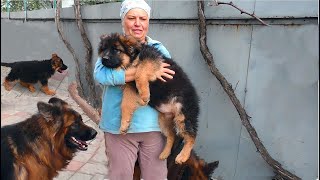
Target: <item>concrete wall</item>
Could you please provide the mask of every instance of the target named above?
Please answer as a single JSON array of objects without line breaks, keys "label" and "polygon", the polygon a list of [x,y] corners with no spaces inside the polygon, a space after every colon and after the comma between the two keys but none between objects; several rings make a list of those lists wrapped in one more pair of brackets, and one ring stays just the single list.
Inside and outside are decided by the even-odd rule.
[{"label": "concrete wall", "polygon": [[[237,96],[251,117],[251,122],[270,154],[286,168],[306,180],[316,179],[318,170],[318,100],[318,80],[319,70],[317,8],[317,1],[277,1],[245,0],[247,1],[233,1],[242,8],[252,12],[272,25],[268,27],[262,26],[258,22],[228,6],[221,5],[217,7],[206,6],[205,13],[208,20],[207,35],[208,46],[214,57],[216,65],[234,88]],[[209,161],[219,160],[220,164],[213,177],[226,180],[258,180],[271,179],[273,172],[258,153],[241,121],[235,108],[217,80],[210,72],[201,54],[199,47],[197,17],[197,5],[195,1],[153,1],[149,3],[152,8],[152,17],[149,36],[162,42],[170,52],[172,56],[185,70],[196,87],[201,100],[201,110],[199,126],[199,133],[195,148],[199,155]],[[8,13],[1,14],[1,61],[40,59],[49,58],[52,52],[57,52],[72,69],[74,62],[71,55],[59,37],[54,20],[54,10],[40,10],[27,13],[27,22],[23,13],[10,13],[10,20]],[[97,47],[100,35],[113,32],[121,32],[119,13],[120,2],[94,6],[84,6],[82,10],[86,31],[94,49],[94,62],[97,58]],[[66,36],[76,51],[80,60],[84,59],[85,52],[79,32],[74,21],[73,8],[67,8],[62,10],[63,29]]]}]

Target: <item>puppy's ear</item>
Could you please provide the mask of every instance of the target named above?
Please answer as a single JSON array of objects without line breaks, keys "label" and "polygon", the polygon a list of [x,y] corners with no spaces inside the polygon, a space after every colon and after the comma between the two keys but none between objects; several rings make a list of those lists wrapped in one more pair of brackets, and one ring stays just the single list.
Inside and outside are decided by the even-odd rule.
[{"label": "puppy's ear", "polygon": [[37,105],[38,110],[41,115],[47,120],[45,121],[49,121],[53,120],[53,106],[49,104],[42,102],[38,102]]},{"label": "puppy's ear", "polygon": [[104,34],[100,36],[100,40],[102,40],[108,37],[110,35],[106,34]]},{"label": "puppy's ear", "polygon": [[53,97],[49,99],[48,103],[49,103],[60,108],[61,109],[65,109],[69,107],[68,103],[64,101],[63,100],[56,97]]},{"label": "puppy's ear", "polygon": [[120,34],[119,39],[122,43],[126,45],[127,49],[131,52],[129,53],[133,53],[134,50],[139,50],[140,52],[142,45],[141,47],[141,43],[132,36],[128,35],[124,36],[125,35],[121,35]]}]

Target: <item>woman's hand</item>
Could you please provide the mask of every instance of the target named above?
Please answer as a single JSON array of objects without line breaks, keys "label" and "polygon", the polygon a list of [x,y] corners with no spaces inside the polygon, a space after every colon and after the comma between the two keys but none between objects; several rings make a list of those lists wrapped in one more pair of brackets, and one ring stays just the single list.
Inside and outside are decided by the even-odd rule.
[{"label": "woman's hand", "polygon": [[[171,65],[163,62],[162,62],[160,66],[161,66],[159,70],[160,71],[155,72],[157,79],[162,80],[160,81],[166,82],[166,81],[163,77],[170,79],[172,79],[175,72],[172,70],[168,69],[170,68],[166,68]],[[129,67],[125,72],[125,82],[130,82],[135,80],[135,75],[137,68],[135,67]]]},{"label": "woman's hand", "polygon": [[176,73],[174,71],[166,67],[170,66],[171,65],[163,62],[162,61],[160,70],[156,72],[156,75],[157,79],[162,80],[160,81],[166,82],[165,78],[164,80],[163,77],[165,77],[169,79],[173,79],[173,75]]},{"label": "woman's hand", "polygon": [[125,82],[130,82],[135,80],[135,76],[137,68],[135,67],[132,67],[128,68],[125,72]]}]

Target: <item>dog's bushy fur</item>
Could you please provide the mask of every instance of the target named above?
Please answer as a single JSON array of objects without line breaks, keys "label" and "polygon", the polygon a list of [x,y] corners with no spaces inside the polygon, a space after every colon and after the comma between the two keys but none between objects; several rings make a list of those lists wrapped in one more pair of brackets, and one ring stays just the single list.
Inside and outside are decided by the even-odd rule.
[{"label": "dog's bushy fur", "polygon": [[[85,142],[94,138],[98,132],[83,123],[81,115],[77,112],[70,108],[66,102],[56,97],[49,99],[49,103],[41,102],[37,103],[38,110],[39,112],[26,120],[12,125],[5,126],[1,128],[1,179],[10,180],[34,179],[49,180],[56,176],[58,171],[65,167],[73,157],[75,152],[78,150],[85,150],[88,148]],[[77,143],[74,138],[78,141]]]},{"label": "dog's bushy fur", "polygon": [[48,89],[48,80],[56,71],[61,72],[69,67],[64,64],[62,59],[56,54],[52,54],[51,59],[39,61],[36,60],[32,61],[22,61],[10,63],[1,62],[1,66],[11,67],[11,69],[9,73],[6,77],[4,82],[4,86],[6,90],[10,91],[12,87],[10,86],[10,82],[18,80],[22,86],[27,87],[31,92],[35,92],[35,88],[34,88],[33,84],[40,82],[42,86],[41,90],[45,93],[49,95],[54,95],[55,91]]},{"label": "dog's bushy fur", "polygon": [[[110,35],[102,35],[98,51],[99,55],[102,59],[102,64],[110,68],[125,68],[136,67],[137,69],[134,82],[128,83],[124,86],[123,97],[121,106],[122,114],[120,133],[126,133],[133,113],[140,105],[146,105],[147,103],[152,107],[156,108],[159,112],[159,119],[160,127],[163,133],[167,138],[167,142],[165,148],[158,158],[166,159],[170,154],[174,141],[176,133],[184,139],[184,146],[175,159],[176,163],[180,164],[186,162],[190,156],[195,140],[197,133],[199,109],[199,99],[194,87],[186,74],[178,64],[170,58],[165,57],[162,53],[152,46],[141,44],[132,37],[114,33]],[[170,64],[169,68],[175,72],[174,79],[166,79],[167,82],[163,82],[157,79],[156,74],[160,69],[161,61]]]},{"label": "dog's bushy fur", "polygon": [[[168,180],[210,180],[212,175],[219,164],[219,161],[216,161],[208,163],[204,160],[199,157],[193,149],[191,152],[191,154],[189,159],[183,164],[176,164],[175,161],[175,157],[181,150],[183,146],[182,138],[176,137],[175,142],[172,149],[172,154],[168,157],[167,162],[168,174],[167,176]],[[135,164],[133,180],[140,180],[141,178],[141,172],[140,167],[138,161]]]}]

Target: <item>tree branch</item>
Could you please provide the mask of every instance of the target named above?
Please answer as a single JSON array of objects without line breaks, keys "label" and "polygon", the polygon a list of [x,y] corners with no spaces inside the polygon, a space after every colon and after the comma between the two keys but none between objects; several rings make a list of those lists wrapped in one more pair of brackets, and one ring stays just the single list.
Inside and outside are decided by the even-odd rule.
[{"label": "tree branch", "polygon": [[217,78],[237,110],[243,125],[247,130],[257,149],[263,158],[276,172],[278,174],[286,179],[293,180],[297,180],[302,179],[288,171],[284,169],[280,163],[272,158],[260,140],[253,126],[250,124],[249,117],[239,101],[236,96],[231,86],[225,78],[219,71],[215,66],[213,57],[209,50],[207,46],[206,39],[206,21],[204,13],[204,4],[203,0],[199,0],[198,3],[199,33],[200,49],[205,61],[206,61],[212,74]]},{"label": "tree branch", "polygon": [[101,118],[99,114],[91,105],[87,103],[87,101],[81,98],[78,94],[77,87],[77,83],[75,82],[69,84],[68,89],[69,93],[72,98],[80,107],[90,119],[94,121],[98,125]]},{"label": "tree branch", "polygon": [[79,89],[79,94],[83,96],[83,88],[82,90],[83,85],[80,78],[80,64],[78,59],[76,55],[74,50],[71,45],[66,39],[63,34],[63,31],[61,25],[60,19],[61,1],[63,0],[57,0],[57,5],[55,18],[55,22],[57,26],[58,34],[59,32],[60,37],[72,55],[74,60],[75,60],[76,70],[76,80],[79,85],[80,85],[78,91]]},{"label": "tree branch", "polygon": [[92,70],[93,70],[92,65],[92,47],[90,42],[85,31],[85,29],[83,25],[81,13],[81,9],[80,0],[74,0],[74,6],[75,16],[78,28],[80,31],[81,36],[84,43],[85,49],[86,47],[85,66],[85,77],[89,87],[89,95],[86,99],[93,104],[93,107],[97,107],[98,103],[98,102],[95,101],[97,100],[95,87],[93,75]]},{"label": "tree branch", "polygon": [[264,25],[268,26],[270,25],[266,23],[254,14],[254,12],[252,13],[251,14],[236,6],[232,1],[228,3],[224,2],[221,2],[217,0],[213,0],[213,4],[210,3],[209,5],[211,6],[213,5],[217,6],[221,4],[228,5],[229,5],[235,8],[240,11],[241,14],[243,14],[243,13],[248,15],[256,19]]}]

